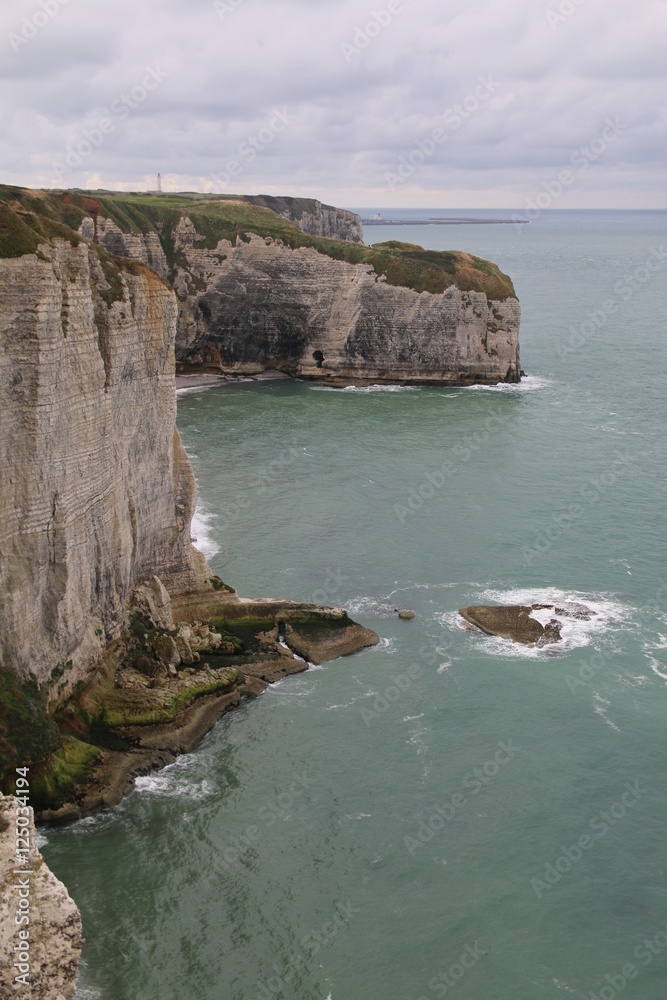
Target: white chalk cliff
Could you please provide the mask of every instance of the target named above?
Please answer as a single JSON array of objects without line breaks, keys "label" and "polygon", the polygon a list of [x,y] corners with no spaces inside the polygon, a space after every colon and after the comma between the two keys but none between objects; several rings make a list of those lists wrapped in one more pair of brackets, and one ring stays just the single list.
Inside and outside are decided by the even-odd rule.
[{"label": "white chalk cliff", "polygon": [[194,476],[175,427],[174,348],[178,307],[172,290],[148,268],[131,263],[130,269],[102,268],[99,258],[83,240],[77,247],[59,239],[41,246],[40,253],[0,260],[0,470],[0,662],[24,680],[30,672],[44,682],[59,663],[66,668],[58,694],[66,693],[86,672],[123,623],[128,599],[135,585],[157,574],[174,593],[194,588],[208,572],[204,561],[190,544],[190,524],[196,501]]}]

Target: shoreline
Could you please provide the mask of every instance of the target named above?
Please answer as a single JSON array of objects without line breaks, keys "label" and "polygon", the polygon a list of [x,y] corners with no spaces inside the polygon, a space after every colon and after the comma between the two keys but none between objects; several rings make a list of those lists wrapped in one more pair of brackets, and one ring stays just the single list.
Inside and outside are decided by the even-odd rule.
[{"label": "shoreline", "polygon": [[[135,778],[158,771],[192,750],[225,714],[264,693],[270,686],[287,677],[306,672],[310,666],[331,662],[380,643],[377,633],[351,620],[344,610],[280,600],[239,598],[236,593],[209,592],[179,595],[141,618],[142,641],[126,634],[108,649],[85,687],[61,706],[57,717],[63,744],[44,770],[44,786],[49,787],[49,767],[72,767],[72,779],[68,790],[47,798],[34,811],[39,824],[74,822],[116,805],[133,790]],[[187,659],[174,658],[174,649],[185,650]]]},{"label": "shoreline", "polygon": [[206,372],[176,375],[176,395],[180,396],[191,392],[204,390],[226,385],[249,383],[282,381],[303,382],[313,386],[343,390],[347,388],[370,388],[377,387],[462,389],[477,387],[497,387],[520,384],[528,375],[522,368],[516,380],[498,378],[488,379],[467,376],[450,380],[427,378],[414,379],[371,377],[355,377],[345,378],[338,376],[328,378],[292,375],[271,368],[263,372],[250,375],[243,374],[233,375]]},{"label": "shoreline", "polygon": [[253,375],[238,375],[234,376],[224,374],[202,373],[189,375],[179,374],[175,375],[176,390],[177,394],[198,389],[206,389],[228,384],[236,384],[246,382],[292,380],[292,376],[273,369]]}]

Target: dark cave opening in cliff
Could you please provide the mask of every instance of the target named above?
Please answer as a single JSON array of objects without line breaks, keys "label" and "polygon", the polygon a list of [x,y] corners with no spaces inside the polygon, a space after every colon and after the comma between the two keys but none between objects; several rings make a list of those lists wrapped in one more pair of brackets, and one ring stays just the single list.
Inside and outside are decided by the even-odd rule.
[{"label": "dark cave opening in cliff", "polygon": [[318,368],[321,368],[325,359],[324,355],[321,351],[317,350],[313,352],[313,358],[315,361]]}]

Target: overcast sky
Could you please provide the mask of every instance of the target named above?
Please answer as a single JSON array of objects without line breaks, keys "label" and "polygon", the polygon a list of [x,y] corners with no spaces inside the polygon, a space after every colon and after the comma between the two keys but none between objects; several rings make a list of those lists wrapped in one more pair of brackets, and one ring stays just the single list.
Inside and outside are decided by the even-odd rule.
[{"label": "overcast sky", "polygon": [[343,206],[523,208],[542,191],[553,207],[666,207],[667,0],[301,0],[5,0],[0,11],[1,181],[23,185],[147,190],[161,170],[164,189],[307,195]]}]

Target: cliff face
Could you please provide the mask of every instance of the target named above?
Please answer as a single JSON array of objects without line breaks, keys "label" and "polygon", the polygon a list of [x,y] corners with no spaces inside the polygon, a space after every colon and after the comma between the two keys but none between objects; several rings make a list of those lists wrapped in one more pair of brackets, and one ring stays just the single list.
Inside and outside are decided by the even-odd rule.
[{"label": "cliff face", "polygon": [[[147,263],[170,282],[180,300],[175,354],[182,370],[245,372],[274,366],[291,374],[332,383],[390,381],[460,385],[520,380],[519,340],[520,308],[511,280],[492,263],[465,253],[428,251],[411,244],[389,242],[369,247],[354,241],[358,217],[308,200],[247,197],[166,196],[28,192],[0,188],[0,213],[3,198],[13,197],[22,209],[68,226],[108,251]],[[347,240],[329,238],[328,231],[350,236]]]},{"label": "cliff face", "polygon": [[109,253],[118,257],[135,259],[144,263],[167,280],[169,271],[166,257],[157,233],[149,232],[145,234],[124,232],[110,219],[100,217],[95,220],[91,218],[84,219],[78,231],[85,239],[99,244]]},{"label": "cliff face", "polygon": [[494,265],[464,253],[437,253],[391,242],[374,247],[311,235],[276,213],[278,209],[323,231],[341,223],[341,212],[292,199],[274,199],[273,209],[237,199],[153,198],[25,191],[0,187],[0,469],[0,664],[22,679],[52,680],[50,698],[64,699],[122,627],[133,588],[158,575],[172,594],[197,589],[211,573],[188,538],[195,499],[193,475],[175,429],[174,358],[185,368],[254,372],[270,367],[337,385],[353,382],[493,383],[520,379],[518,340],[520,309],[511,281]]},{"label": "cliff face", "polygon": [[131,262],[122,270],[81,242],[78,246],[57,238],[34,253],[0,260],[0,469],[0,662],[24,680],[30,672],[43,683],[59,663],[62,679],[52,695],[59,697],[72,688],[120,629],[129,596],[136,584],[158,573],[168,587],[178,592],[194,587],[206,572],[205,561],[190,545],[190,523],[196,500],[193,474],[175,428],[174,353],[177,307],[173,293],[150,269]]},{"label": "cliff face", "polygon": [[[16,875],[16,835],[19,806],[16,798],[0,796],[0,995],[8,998],[12,996],[29,997],[33,1000],[74,1000],[79,959],[83,944],[81,918],[78,910],[63,884],[49,870],[35,846],[34,812],[28,808],[27,826],[21,826],[21,836],[29,839],[30,847],[27,867],[22,865],[31,875]],[[15,920],[20,906],[19,878],[28,883],[23,889],[24,902],[28,901],[30,924],[16,925]],[[28,961],[19,968],[14,968],[14,962],[27,953],[14,950],[25,946],[26,939],[18,934],[27,930],[29,934]],[[25,966],[29,966],[28,989],[14,978],[25,973]],[[19,819],[22,825],[26,818],[21,808]]]},{"label": "cliff face", "polygon": [[277,198],[269,196],[250,196],[245,199],[251,204],[270,209],[282,218],[288,219],[296,225],[305,233],[315,236],[359,243],[364,243],[363,223],[360,216],[349,211],[322,204],[318,200],[290,198]]},{"label": "cliff face", "polygon": [[343,384],[351,382],[421,382],[460,385],[475,382],[519,381],[520,375],[519,343],[520,305],[514,296],[495,299],[482,290],[464,290],[451,284],[443,292],[433,293],[390,284],[371,266],[334,260],[310,248],[291,249],[282,243],[251,235],[247,241],[222,242],[212,251],[184,247],[188,267],[180,269],[174,285],[181,301],[176,356],[185,371],[188,365],[215,367],[245,373],[273,366],[297,376]]}]

